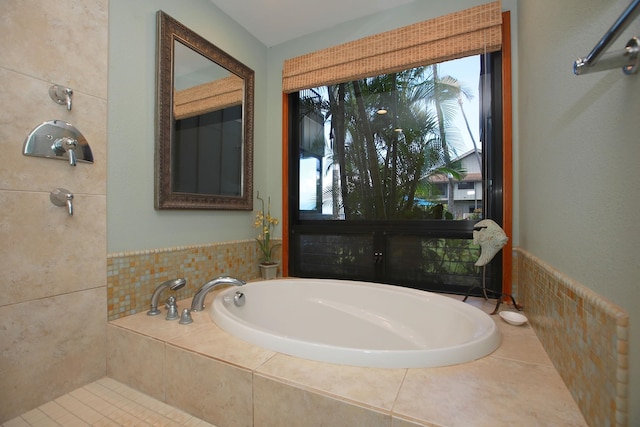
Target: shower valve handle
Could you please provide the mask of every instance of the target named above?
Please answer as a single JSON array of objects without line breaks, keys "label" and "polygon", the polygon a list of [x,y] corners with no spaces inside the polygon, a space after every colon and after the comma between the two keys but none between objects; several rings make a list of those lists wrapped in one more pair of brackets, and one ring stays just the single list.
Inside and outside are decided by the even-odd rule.
[{"label": "shower valve handle", "polygon": [[49,94],[52,100],[61,105],[66,105],[68,111],[71,111],[72,107],[72,99],[73,91],[71,88],[65,87],[58,85],[54,85],[49,88]]},{"label": "shower valve handle", "polygon": [[65,152],[67,152],[69,158],[69,162],[71,166],[76,166],[76,157],[75,150],[78,146],[78,142],[76,139],[68,137],[63,137],[56,140],[51,148],[57,154],[62,154]]},{"label": "shower valve handle", "polygon": [[50,193],[50,200],[53,204],[57,206],[62,207],[67,206],[69,216],[73,216],[73,206],[72,202],[74,195],[70,191],[63,188],[57,188]]}]

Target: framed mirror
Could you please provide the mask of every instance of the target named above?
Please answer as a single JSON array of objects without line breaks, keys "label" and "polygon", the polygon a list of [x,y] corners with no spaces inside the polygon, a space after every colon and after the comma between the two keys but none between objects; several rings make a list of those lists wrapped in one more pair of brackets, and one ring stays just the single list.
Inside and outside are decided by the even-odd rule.
[{"label": "framed mirror", "polygon": [[157,89],[156,112],[155,191],[155,209],[204,209],[253,210],[253,131],[254,71],[249,68],[162,11],[157,11]]}]

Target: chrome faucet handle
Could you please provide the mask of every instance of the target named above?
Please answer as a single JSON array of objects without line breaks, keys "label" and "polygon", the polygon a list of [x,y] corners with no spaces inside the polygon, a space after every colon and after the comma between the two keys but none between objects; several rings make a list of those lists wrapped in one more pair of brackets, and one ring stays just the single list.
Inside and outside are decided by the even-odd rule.
[{"label": "chrome faucet handle", "polygon": [[67,206],[69,216],[73,216],[73,206],[72,202],[74,195],[70,191],[63,188],[57,188],[50,193],[50,201],[55,205],[59,207]]},{"label": "chrome faucet handle", "polygon": [[177,306],[175,297],[174,296],[170,296],[168,300],[168,307],[167,311],[166,320],[173,320],[178,319],[179,315],[178,314]]},{"label": "chrome faucet handle", "polygon": [[179,324],[183,324],[184,325],[188,324],[193,323],[193,321],[192,317],[188,308],[184,308],[181,315],[179,322]]},{"label": "chrome faucet handle", "polygon": [[78,142],[75,138],[65,137],[60,138],[55,140],[55,141],[51,148],[57,154],[63,154],[66,152],[68,156],[70,165],[72,166],[76,166],[76,157],[75,150],[78,146]]},{"label": "chrome faucet handle", "polygon": [[49,89],[49,94],[52,100],[59,104],[64,105],[66,104],[67,110],[71,112],[72,106],[72,100],[73,90],[70,88],[57,85],[52,85]]}]

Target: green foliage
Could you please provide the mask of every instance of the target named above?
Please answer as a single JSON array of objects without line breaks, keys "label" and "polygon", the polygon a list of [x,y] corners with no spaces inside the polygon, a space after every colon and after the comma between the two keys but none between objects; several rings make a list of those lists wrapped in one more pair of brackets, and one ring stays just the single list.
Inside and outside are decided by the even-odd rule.
[{"label": "green foliage", "polygon": [[[435,186],[428,179],[432,175],[445,174],[459,180],[466,174],[459,163],[451,162],[452,143],[456,140],[455,133],[446,131],[457,112],[458,100],[465,92],[461,85],[450,75],[438,80],[435,67],[419,67],[414,69],[339,84],[327,87],[328,100],[302,98],[300,110],[303,115],[321,115],[331,123],[332,146],[331,161],[340,166],[340,174],[326,196],[332,200],[339,200],[346,219],[386,220],[421,217],[430,215],[415,204],[416,198],[436,193]],[[377,114],[382,105],[388,110],[387,114]]]}]

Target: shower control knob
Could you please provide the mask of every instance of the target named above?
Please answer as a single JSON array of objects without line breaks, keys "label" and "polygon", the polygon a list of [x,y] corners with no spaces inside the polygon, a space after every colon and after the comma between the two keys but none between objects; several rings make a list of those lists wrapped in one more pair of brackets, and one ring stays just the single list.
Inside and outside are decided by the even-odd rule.
[{"label": "shower control knob", "polygon": [[51,148],[57,155],[61,155],[67,153],[69,160],[70,166],[76,166],[76,158],[75,151],[78,146],[78,140],[66,136],[55,140]]},{"label": "shower control knob", "polygon": [[61,207],[67,207],[69,216],[73,216],[73,203],[72,203],[74,196],[70,191],[63,188],[58,188],[50,192],[50,201],[55,205]]}]

